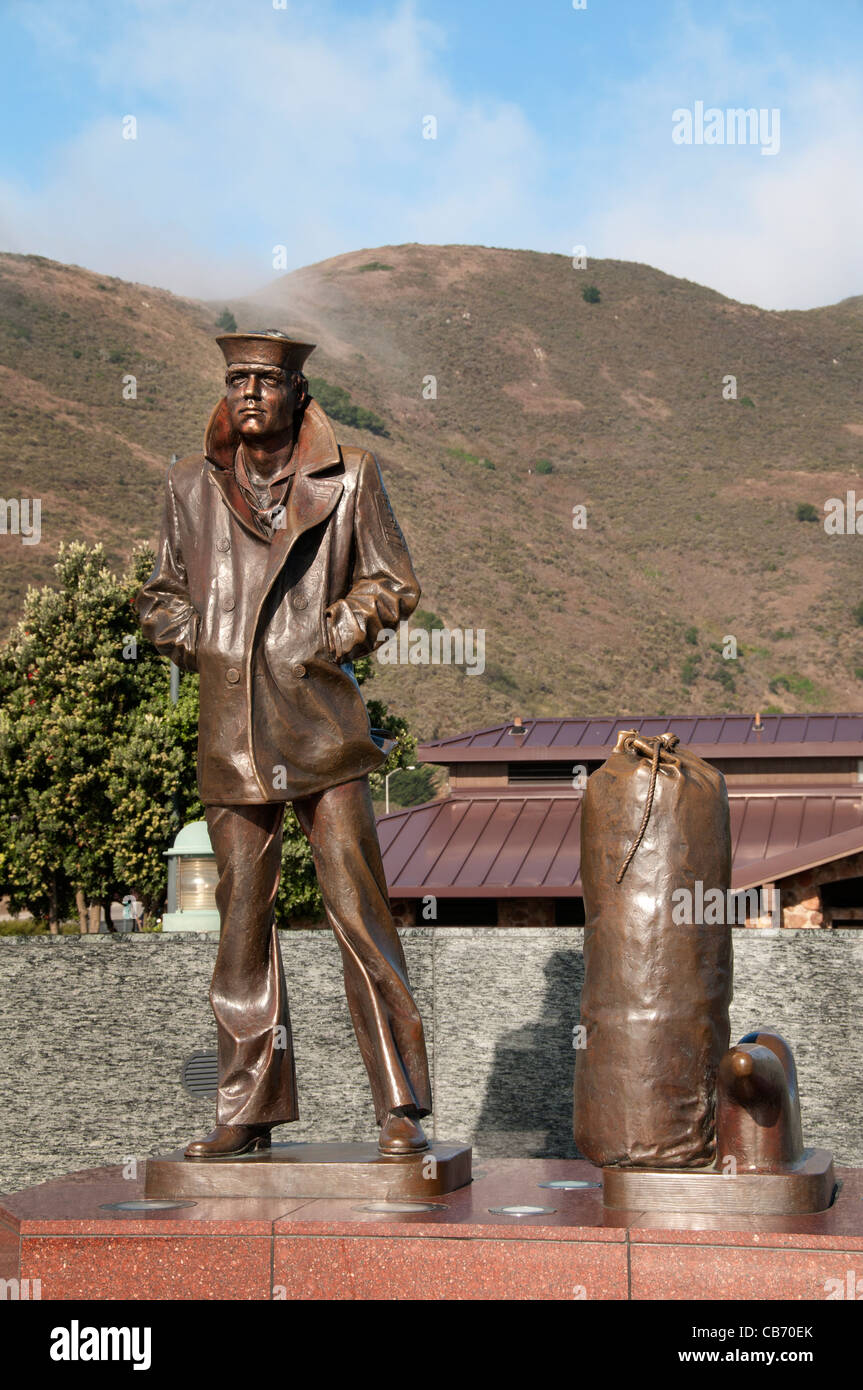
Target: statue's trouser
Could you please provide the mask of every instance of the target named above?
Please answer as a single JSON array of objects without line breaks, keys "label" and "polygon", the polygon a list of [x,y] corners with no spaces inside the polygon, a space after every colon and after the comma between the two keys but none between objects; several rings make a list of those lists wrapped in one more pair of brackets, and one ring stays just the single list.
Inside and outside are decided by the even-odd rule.
[{"label": "statue's trouser", "polygon": [[[279,881],[284,802],[255,805],[207,806],[206,816],[218,872],[216,896],[223,928],[210,993],[218,1031],[220,1080],[217,1105],[218,1124],[277,1124],[298,1119],[295,1067],[286,988],[273,909]],[[295,801],[293,807],[311,846],[326,913],[341,950],[347,999],[361,1053],[369,1076],[378,1124],[397,1108],[418,1118],[431,1111],[430,1079],[422,1023],[409,987],[403,951],[391,913],[368,783],[364,777]]]}]

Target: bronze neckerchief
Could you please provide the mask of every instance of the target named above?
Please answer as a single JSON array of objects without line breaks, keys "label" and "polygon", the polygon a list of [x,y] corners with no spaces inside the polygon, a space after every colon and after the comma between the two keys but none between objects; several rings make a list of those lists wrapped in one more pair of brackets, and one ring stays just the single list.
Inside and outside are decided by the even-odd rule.
[{"label": "bronze neckerchief", "polygon": [[254,484],[249,477],[242,444],[238,448],[235,456],[234,473],[239,488],[250,508],[256,525],[269,539],[284,523],[284,509],[290,485],[290,481],[296,467],[293,454],[286,465],[261,485]]}]

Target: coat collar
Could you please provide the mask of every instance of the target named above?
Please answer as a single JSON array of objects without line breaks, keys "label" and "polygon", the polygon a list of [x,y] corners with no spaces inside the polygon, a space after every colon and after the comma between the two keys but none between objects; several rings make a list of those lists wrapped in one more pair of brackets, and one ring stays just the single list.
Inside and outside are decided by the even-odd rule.
[{"label": "coat collar", "polygon": [[[295,473],[289,495],[287,532],[295,531],[291,521],[307,510],[309,501],[324,501],[324,493],[328,498],[334,490],[305,480],[310,476],[341,462],[341,455],[330,420],[314,399],[310,399],[305,407],[294,453]],[[205,434],[204,451],[208,463],[211,480],[219,489],[226,504],[247,530],[264,543],[268,541],[256,525],[252,512],[237,483],[234,472],[234,458],[240,441],[230,424],[226,401],[223,397],[211,415]],[[286,537],[283,531],[276,531],[270,541]]]}]

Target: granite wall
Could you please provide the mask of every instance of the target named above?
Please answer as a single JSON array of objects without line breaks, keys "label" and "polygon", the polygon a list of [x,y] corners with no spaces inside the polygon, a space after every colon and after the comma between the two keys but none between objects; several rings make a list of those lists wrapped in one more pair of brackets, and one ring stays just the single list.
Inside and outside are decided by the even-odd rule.
[{"label": "granite wall", "polygon": [[[176,1147],[212,1127],[213,1103],[192,1098],[179,1083],[182,1063],[193,1051],[215,1051],[215,1031],[207,999],[216,943],[200,937],[136,935],[73,937],[0,937],[0,1088],[0,1190],[12,1191],[79,1168],[119,1163]],[[472,1141],[478,1156],[571,1156],[572,1031],[579,1018],[582,930],[575,928],[428,928],[402,931],[411,979],[426,1024],[436,1109],[428,1128],[436,1137]],[[736,981],[731,1030],[734,1039],[757,1024],[775,1027],[791,1041],[797,1058],[807,1143],[832,1148],[839,1163],[863,1164],[863,1044],[860,1027],[863,932],[735,931]],[[293,1019],[302,1119],[276,1132],[280,1139],[371,1139],[376,1134],[365,1074],[357,1051],[342,989],[338,948],[327,930],[283,934],[283,951]]]}]

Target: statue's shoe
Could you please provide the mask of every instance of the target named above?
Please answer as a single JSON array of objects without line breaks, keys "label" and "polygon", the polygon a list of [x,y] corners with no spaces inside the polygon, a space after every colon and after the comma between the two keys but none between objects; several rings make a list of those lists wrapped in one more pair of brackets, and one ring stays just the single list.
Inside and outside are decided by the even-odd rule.
[{"label": "statue's shoe", "polygon": [[184,1152],[185,1157],[191,1159],[201,1159],[218,1158],[243,1154],[255,1150],[268,1149],[270,1145],[270,1125],[218,1125],[210,1134],[203,1139],[189,1143]]},{"label": "statue's shoe", "polygon": [[411,1117],[390,1113],[381,1127],[378,1144],[379,1150],[385,1156],[408,1156],[426,1151],[429,1147],[428,1141],[419,1123]]}]

